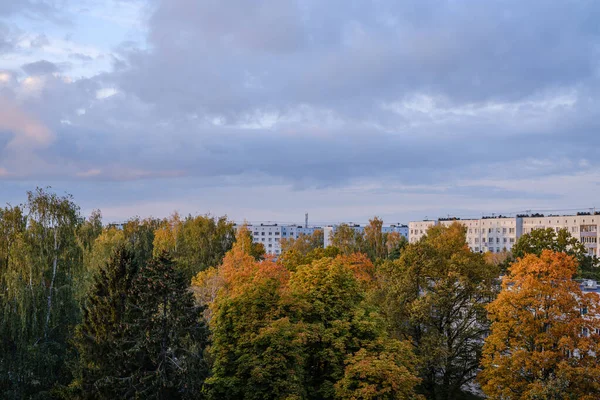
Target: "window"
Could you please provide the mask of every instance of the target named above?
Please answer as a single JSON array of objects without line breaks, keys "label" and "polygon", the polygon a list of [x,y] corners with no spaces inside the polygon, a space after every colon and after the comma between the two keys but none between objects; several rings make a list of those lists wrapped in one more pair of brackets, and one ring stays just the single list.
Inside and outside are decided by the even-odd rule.
[{"label": "window", "polygon": [[477,238],[475,238],[475,243],[479,243],[479,239]]},{"label": "window", "polygon": [[272,248],[272,244],[269,244],[268,247],[271,248]]},{"label": "window", "polygon": [[500,239],[498,238],[496,238],[496,243],[499,243],[500,241]]},{"label": "window", "polygon": [[258,236],[259,234],[259,232],[257,231],[252,233],[254,234],[252,235]]},{"label": "window", "polygon": [[272,232],[269,232],[269,236],[273,235],[272,234]]},{"label": "window", "polygon": [[275,232],[275,234],[277,237],[280,233],[279,232]]},{"label": "window", "polygon": [[500,248],[498,246],[496,249],[496,252],[500,252]]},{"label": "window", "polygon": [[589,329],[587,327],[583,327],[582,330],[582,336],[584,337],[588,337],[589,335]]},{"label": "window", "polygon": [[475,247],[475,251],[479,251],[479,247]]},{"label": "window", "polygon": [[509,233],[514,234],[515,232],[515,228],[509,228]]},{"label": "window", "polygon": [[515,238],[510,238],[510,243],[514,243],[515,242]]},{"label": "window", "polygon": [[484,236],[482,239],[482,243],[485,243],[486,242],[486,238]]},{"label": "window", "polygon": [[507,243],[507,238],[505,238],[507,237],[503,238],[503,243]]},{"label": "window", "polygon": [[282,236],[286,236],[287,234],[288,233],[284,232],[283,231]]},{"label": "window", "polygon": [[502,228],[502,233],[505,234],[507,233],[507,228]]},{"label": "window", "polygon": [[488,233],[492,233],[492,228],[489,228],[488,231]]},{"label": "window", "polygon": [[585,305],[584,307],[582,307],[581,311],[581,315],[586,315],[588,313],[588,309]]},{"label": "window", "polygon": [[272,238],[269,238],[268,241],[271,242],[272,240]]}]

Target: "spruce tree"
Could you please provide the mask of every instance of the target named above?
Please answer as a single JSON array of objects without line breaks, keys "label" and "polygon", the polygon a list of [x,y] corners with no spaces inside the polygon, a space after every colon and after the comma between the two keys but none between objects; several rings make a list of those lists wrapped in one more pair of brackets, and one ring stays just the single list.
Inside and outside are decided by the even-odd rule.
[{"label": "spruce tree", "polygon": [[202,357],[207,335],[204,323],[201,318],[201,309],[195,306],[192,295],[182,274],[175,269],[171,260],[164,253],[138,268],[135,259],[135,254],[120,248],[97,277],[87,300],[82,324],[78,328],[75,342],[79,353],[78,380],[74,382],[72,395],[84,398],[125,398],[172,399],[194,397],[199,393],[205,376],[204,362]]}]

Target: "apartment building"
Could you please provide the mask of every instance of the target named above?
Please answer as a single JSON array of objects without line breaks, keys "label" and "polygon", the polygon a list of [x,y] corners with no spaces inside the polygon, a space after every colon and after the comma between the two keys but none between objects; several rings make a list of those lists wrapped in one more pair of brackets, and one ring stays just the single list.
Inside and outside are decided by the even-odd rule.
[{"label": "apartment building", "polygon": [[506,217],[501,216],[495,217],[486,217],[479,219],[471,219],[443,218],[437,220],[415,221],[409,223],[409,242],[414,243],[420,240],[429,227],[441,224],[447,227],[456,221],[466,227],[466,242],[473,251],[482,252],[493,252],[510,251],[515,242],[524,234],[530,233],[536,229],[552,228],[558,231],[566,227],[570,234],[584,244],[589,254],[600,256],[598,245],[598,225],[600,221],[600,215],[581,213],[577,215],[551,215],[547,216],[541,215]]},{"label": "apartment building", "polygon": [[414,243],[419,241],[426,233],[429,228],[438,224],[438,220],[425,220],[423,221],[417,221],[409,222],[408,228],[409,232],[408,238],[410,243]]},{"label": "apartment building", "polygon": [[600,221],[600,215],[596,215],[589,213],[580,213],[577,215],[565,215],[561,216],[557,215],[522,217],[523,223],[523,234],[530,233],[535,229],[551,228],[557,231],[565,227],[572,236],[580,240],[584,245],[590,255],[600,256],[598,245],[598,225]]},{"label": "apartment building", "polygon": [[[310,227],[298,225],[263,224],[249,224],[245,225],[253,236],[253,242],[258,243],[262,243],[267,254],[274,255],[279,255],[281,252],[281,239],[295,239],[304,234],[312,234],[315,230],[323,228],[317,227]],[[236,225],[236,230],[240,228],[244,224]]]}]

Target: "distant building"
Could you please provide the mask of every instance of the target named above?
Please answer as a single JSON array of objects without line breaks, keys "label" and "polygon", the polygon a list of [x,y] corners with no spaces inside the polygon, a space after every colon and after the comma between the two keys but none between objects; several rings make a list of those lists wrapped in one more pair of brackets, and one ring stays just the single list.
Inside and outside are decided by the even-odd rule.
[{"label": "distant building", "polygon": [[437,220],[414,221],[409,223],[409,241],[413,243],[417,242],[425,235],[428,228],[439,224],[448,226],[456,222],[466,227],[466,242],[472,250],[478,252],[494,252],[509,251],[517,240],[524,234],[530,233],[536,229],[552,228],[557,231],[564,228],[574,237],[583,243],[590,255],[600,256],[598,245],[598,226],[600,222],[600,214],[581,213],[577,215],[545,216],[540,214],[532,216],[524,215],[513,217],[486,217],[478,219],[441,218]]},{"label": "distant building", "polygon": [[[273,255],[277,255],[281,254],[281,239],[295,239],[302,235],[306,234],[311,235],[315,230],[323,228],[317,227],[310,227],[298,225],[261,224],[257,225],[247,224],[246,227],[252,234],[254,243],[262,243],[267,254]],[[245,224],[236,224],[235,226],[236,230]]]}]

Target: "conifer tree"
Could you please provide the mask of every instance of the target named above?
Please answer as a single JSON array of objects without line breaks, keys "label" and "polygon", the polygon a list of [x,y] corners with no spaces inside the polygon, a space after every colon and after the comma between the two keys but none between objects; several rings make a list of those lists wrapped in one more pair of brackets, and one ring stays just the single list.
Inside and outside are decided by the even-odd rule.
[{"label": "conifer tree", "polygon": [[175,270],[172,261],[164,254],[152,259],[144,265],[138,266],[133,253],[120,248],[98,276],[88,299],[83,321],[78,328],[75,342],[80,355],[79,366],[79,380],[73,383],[73,391],[81,398],[137,398],[172,399],[192,397],[199,394],[205,374],[203,355],[207,334],[201,315],[201,309],[194,304],[193,297],[181,272]]}]

